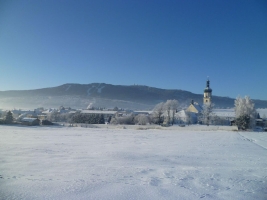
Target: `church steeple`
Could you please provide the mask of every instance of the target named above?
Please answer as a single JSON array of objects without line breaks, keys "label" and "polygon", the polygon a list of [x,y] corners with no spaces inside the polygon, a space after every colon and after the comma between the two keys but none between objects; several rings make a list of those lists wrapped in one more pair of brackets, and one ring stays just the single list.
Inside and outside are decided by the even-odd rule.
[{"label": "church steeple", "polygon": [[209,88],[209,84],[210,82],[208,78],[206,85],[207,88]]},{"label": "church steeple", "polygon": [[210,82],[208,78],[207,80],[206,84],[206,88],[204,90],[203,104],[211,103],[212,91],[212,89],[210,87]]}]

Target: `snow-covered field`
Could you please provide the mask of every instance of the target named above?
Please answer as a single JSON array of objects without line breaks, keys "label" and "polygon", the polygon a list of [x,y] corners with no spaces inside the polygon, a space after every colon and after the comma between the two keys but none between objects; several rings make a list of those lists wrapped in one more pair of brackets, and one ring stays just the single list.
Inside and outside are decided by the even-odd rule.
[{"label": "snow-covered field", "polygon": [[154,199],[217,199],[250,200],[254,199],[261,200],[267,199],[267,133],[242,133],[227,131],[204,131],[148,130],[120,129],[51,127],[22,127],[0,126],[0,199],[98,199]]}]

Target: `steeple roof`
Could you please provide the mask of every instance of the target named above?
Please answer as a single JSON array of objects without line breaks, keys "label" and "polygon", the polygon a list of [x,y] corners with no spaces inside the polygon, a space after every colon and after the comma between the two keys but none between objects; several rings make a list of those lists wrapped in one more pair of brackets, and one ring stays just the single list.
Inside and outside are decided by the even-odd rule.
[{"label": "steeple roof", "polygon": [[210,83],[209,78],[206,83],[206,89],[205,87],[204,92],[208,92],[211,93],[212,91],[213,90],[209,87]]}]

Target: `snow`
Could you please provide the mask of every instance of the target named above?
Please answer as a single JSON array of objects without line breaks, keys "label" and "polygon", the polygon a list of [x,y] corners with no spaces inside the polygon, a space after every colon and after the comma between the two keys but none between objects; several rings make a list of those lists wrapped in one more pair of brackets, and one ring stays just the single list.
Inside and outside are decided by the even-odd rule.
[{"label": "snow", "polygon": [[71,85],[68,85],[65,91],[68,91],[70,89]]},{"label": "snow", "polygon": [[46,127],[28,127],[0,126],[1,137],[0,144],[0,199],[183,199],[233,199],[238,200],[267,199],[267,149],[263,148],[267,143],[267,133],[252,133],[246,132],[242,133],[231,131],[185,131],[152,129],[148,130],[96,128]]},{"label": "snow", "polygon": [[102,89],[106,86],[101,86],[103,87],[98,88],[97,92],[100,93],[102,93]]},{"label": "snow", "polygon": [[266,149],[267,149],[267,133],[265,132],[256,132],[258,133],[252,132],[241,132],[240,135],[242,135],[245,139],[254,143]]},{"label": "snow", "polygon": [[102,89],[106,86],[102,86],[102,88],[100,85],[96,87],[94,86],[93,86],[87,89],[87,96],[90,96],[91,94],[91,90],[93,89],[97,89],[97,93],[100,93],[98,94],[102,93]]},{"label": "snow", "polygon": [[90,90],[93,88],[88,88],[87,92],[87,96],[90,96],[91,92],[90,94]]}]

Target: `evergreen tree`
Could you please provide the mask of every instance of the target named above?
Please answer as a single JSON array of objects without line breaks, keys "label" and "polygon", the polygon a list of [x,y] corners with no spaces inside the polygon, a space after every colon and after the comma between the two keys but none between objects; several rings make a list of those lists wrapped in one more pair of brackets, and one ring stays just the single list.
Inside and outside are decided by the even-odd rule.
[{"label": "evergreen tree", "polygon": [[110,123],[112,118],[110,115],[108,118],[108,121],[106,122]]},{"label": "evergreen tree", "polygon": [[11,112],[12,111],[8,111],[5,118],[5,122],[8,124],[11,124],[13,121],[14,120],[13,115]]},{"label": "evergreen tree", "polygon": [[105,122],[104,115],[102,114],[100,115],[99,124],[105,124]]}]

